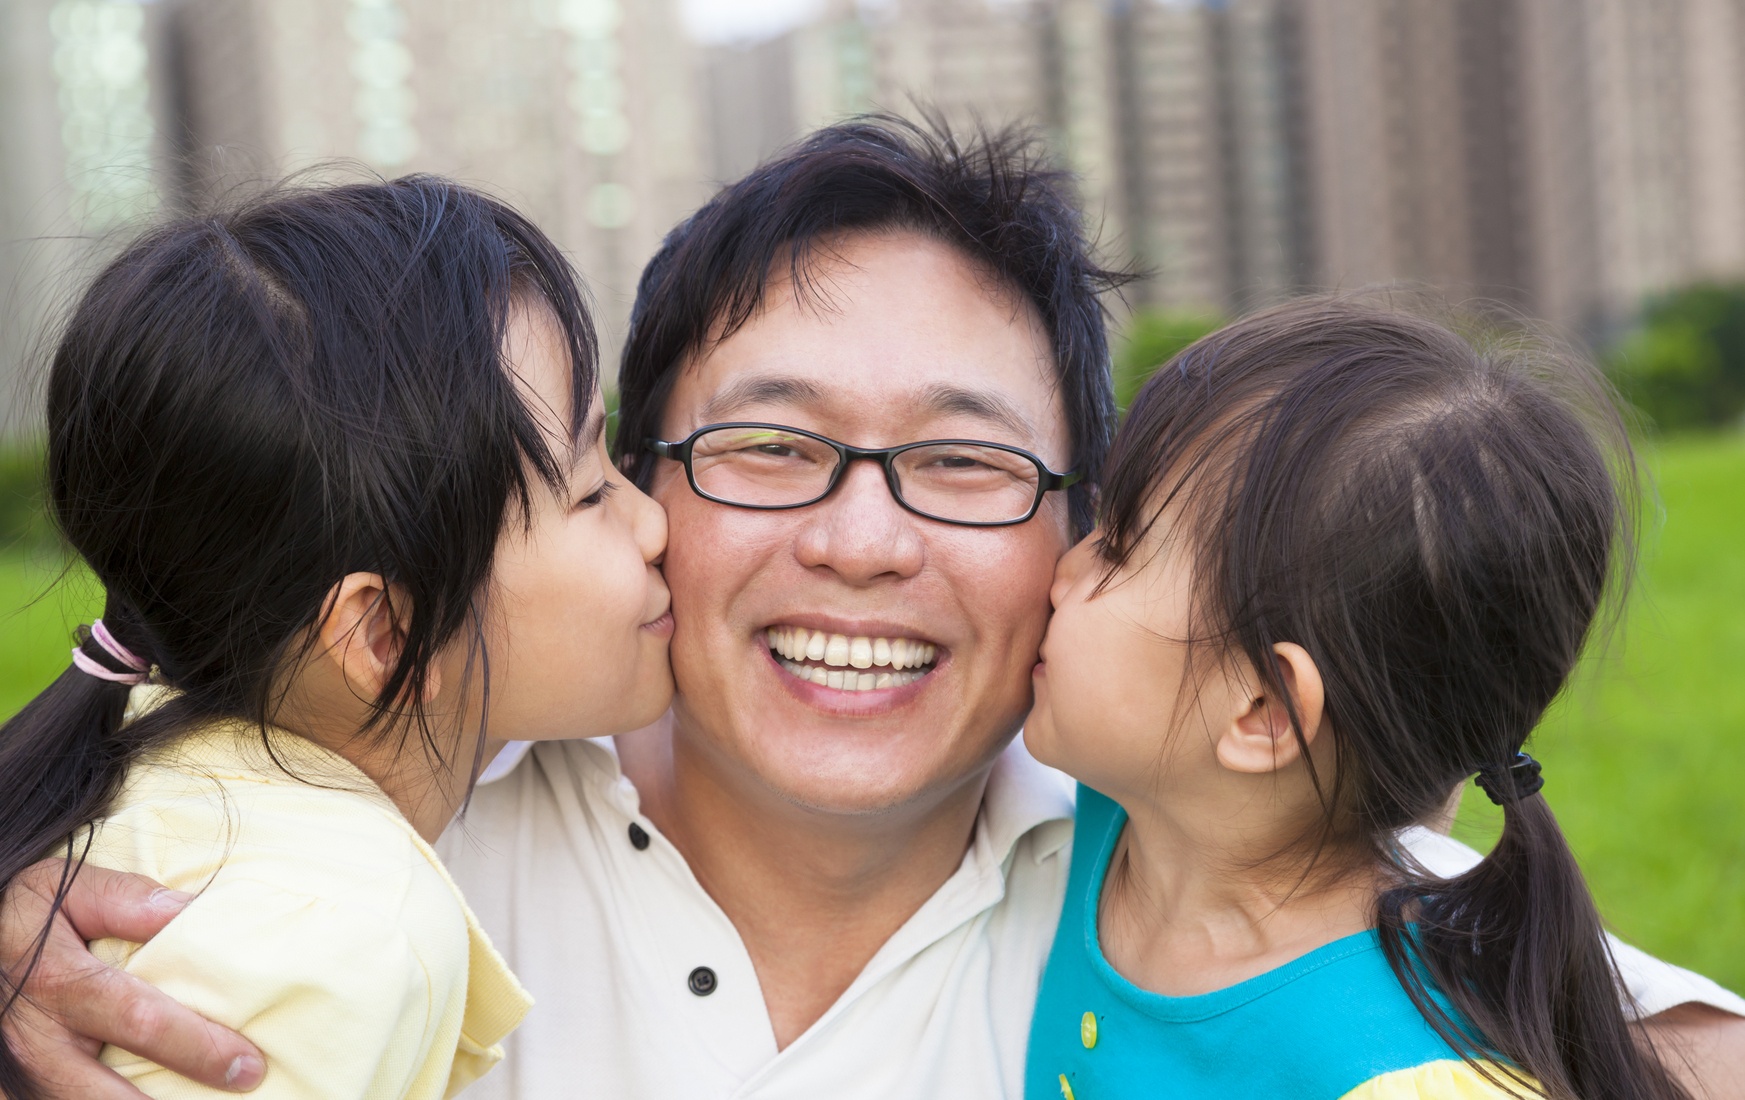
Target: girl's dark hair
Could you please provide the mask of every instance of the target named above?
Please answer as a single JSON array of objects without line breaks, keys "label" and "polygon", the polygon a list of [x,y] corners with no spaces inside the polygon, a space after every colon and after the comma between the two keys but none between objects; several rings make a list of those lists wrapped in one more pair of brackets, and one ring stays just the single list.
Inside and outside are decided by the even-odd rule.
[{"label": "girl's dark hair", "polygon": [[[105,812],[132,760],[195,722],[221,717],[269,723],[282,674],[306,649],[331,587],[349,572],[379,572],[404,598],[394,610],[406,643],[362,733],[405,741],[414,729],[435,766],[463,766],[432,732],[421,706],[427,673],[439,649],[469,630],[473,666],[483,666],[479,598],[503,527],[542,485],[562,490],[571,456],[552,452],[505,359],[505,329],[516,306],[543,302],[563,331],[570,358],[570,426],[579,433],[592,405],[597,359],[595,334],[575,275],[551,240],[509,207],[446,179],[413,177],[387,182],[279,191],[216,215],[187,219],[147,232],[104,269],[77,304],[54,352],[48,386],[48,493],[59,529],[106,589],[102,622],[179,693],[166,705],[123,727],[127,688],[70,668],[0,729],[0,891],[25,867],[58,849],[78,860],[76,836]],[[39,1094],[8,1045],[0,1041],[0,1093],[22,1100]],[[102,647],[81,636],[85,655],[115,669]],[[25,975],[13,973],[0,1012],[14,1004]]]},{"label": "girl's dark hair", "polygon": [[771,280],[788,271],[796,287],[811,287],[808,267],[816,252],[842,233],[906,229],[949,243],[995,274],[1036,309],[1050,337],[1073,450],[1072,464],[1087,480],[1067,491],[1073,528],[1078,535],[1089,529],[1095,507],[1088,487],[1098,474],[1117,424],[1102,296],[1132,276],[1097,264],[1068,173],[1047,161],[1037,135],[1021,128],[978,132],[961,143],[937,117],[924,126],[890,115],[872,113],[819,129],[726,187],[668,235],[641,275],[621,364],[619,424],[614,447],[619,464],[646,489],[655,466],[642,441],[658,434],[667,396],[688,358],[753,318]]},{"label": "girl's dark hair", "polygon": [[1167,539],[1180,539],[1195,566],[1194,645],[1251,664],[1269,697],[1284,700],[1307,762],[1307,740],[1271,653],[1279,641],[1303,645],[1320,669],[1335,752],[1331,776],[1310,772],[1326,811],[1318,835],[1303,838],[1319,855],[1329,843],[1389,867],[1395,877],[1379,899],[1379,934],[1393,970],[1426,1019],[1459,1053],[1496,1081],[1525,1092],[1524,1075],[1557,1100],[1684,1097],[1620,1007],[1621,988],[1594,903],[1545,798],[1504,787],[1502,839],[1475,869],[1447,881],[1427,874],[1396,843],[1399,830],[1434,817],[1470,776],[1507,767],[1568,679],[1596,619],[1619,606],[1605,598],[1631,572],[1638,489],[1625,423],[1604,381],[1589,363],[1546,342],[1494,329],[1471,342],[1444,326],[1373,300],[1311,298],[1235,322],[1184,350],[1143,387],[1114,446],[1104,487],[1103,555],[1118,566],[1137,552],[1165,508],[1174,509]]}]

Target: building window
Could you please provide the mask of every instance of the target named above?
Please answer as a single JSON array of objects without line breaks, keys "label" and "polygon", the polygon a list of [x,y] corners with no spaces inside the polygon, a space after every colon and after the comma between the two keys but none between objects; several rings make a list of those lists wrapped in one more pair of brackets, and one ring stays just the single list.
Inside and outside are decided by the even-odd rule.
[{"label": "building window", "polygon": [[617,0],[560,0],[555,14],[568,37],[569,86],[567,99],[576,119],[576,139],[581,148],[598,159],[602,179],[589,193],[586,210],[590,222],[601,229],[619,229],[629,224],[634,214],[634,196],[628,188],[611,180],[617,156],[628,146],[632,128],[626,110],[626,88],[621,74],[622,62],[618,31],[623,15]]},{"label": "building window", "polygon": [[364,158],[379,168],[390,169],[404,165],[417,152],[419,140],[413,121],[416,102],[410,83],[414,57],[405,42],[408,21],[396,0],[351,0],[346,25],[353,44],[350,68],[357,83],[353,109],[360,125],[359,150]]},{"label": "building window", "polygon": [[100,232],[155,212],[160,199],[152,164],[154,130],[150,111],[143,10],[129,0],[62,0],[50,10],[50,25],[54,43],[53,68],[56,76],[72,216],[85,231]]}]

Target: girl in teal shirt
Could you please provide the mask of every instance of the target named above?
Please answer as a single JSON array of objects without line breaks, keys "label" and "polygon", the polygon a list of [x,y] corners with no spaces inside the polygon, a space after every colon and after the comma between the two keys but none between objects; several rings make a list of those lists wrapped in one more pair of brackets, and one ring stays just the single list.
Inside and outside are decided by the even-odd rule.
[{"label": "girl in teal shirt", "polygon": [[[1147,383],[1117,438],[1104,481],[1102,525],[1060,563],[1026,739],[1033,754],[1082,780],[1070,886],[1035,1013],[1026,1079],[1030,1100],[1237,1097],[1477,1100],[1508,1095],[1590,1100],[1683,1097],[1624,1013],[1597,914],[1522,745],[1571,672],[1612,585],[1629,571],[1635,495],[1627,437],[1606,385],[1586,362],[1521,339],[1479,348],[1434,322],[1353,300],[1316,299],[1257,314],[1192,345]],[[1442,817],[1469,776],[1503,807],[1503,837],[1477,868],[1449,881],[1430,876],[1395,842],[1399,830]]]}]

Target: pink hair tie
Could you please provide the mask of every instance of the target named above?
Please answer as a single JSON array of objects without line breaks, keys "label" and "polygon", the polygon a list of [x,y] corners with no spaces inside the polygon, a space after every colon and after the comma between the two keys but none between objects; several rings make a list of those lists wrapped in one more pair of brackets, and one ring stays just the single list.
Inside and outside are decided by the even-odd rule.
[{"label": "pink hair tie", "polygon": [[101,620],[97,619],[91,624],[90,635],[105,652],[117,662],[132,671],[120,672],[109,669],[83,652],[81,647],[74,647],[71,652],[74,666],[91,676],[115,683],[134,685],[146,683],[150,678],[150,666],[116,640]]}]

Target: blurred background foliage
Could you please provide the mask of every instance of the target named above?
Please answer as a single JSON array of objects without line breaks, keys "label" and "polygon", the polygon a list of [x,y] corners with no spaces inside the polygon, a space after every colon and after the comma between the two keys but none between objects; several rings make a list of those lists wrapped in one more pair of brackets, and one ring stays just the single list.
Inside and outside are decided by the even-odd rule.
[{"label": "blurred background foliage", "polygon": [[[1737,428],[1745,430],[1745,282],[1700,282],[1648,299],[1634,322],[1600,349],[1600,360],[1624,396],[1645,416],[1645,427],[1656,433]],[[1204,310],[1148,309],[1134,313],[1112,351],[1117,399],[1123,412],[1153,371],[1197,339],[1213,331],[1227,319]]]},{"label": "blurred background foliage", "polygon": [[41,448],[16,443],[0,447],[0,546],[14,551],[52,541],[53,534],[44,509],[42,453]]},{"label": "blurred background foliage", "polygon": [[1154,309],[1135,312],[1113,348],[1113,372],[1118,405],[1123,413],[1129,408],[1142,385],[1156,369],[1195,341],[1215,330],[1226,321],[1221,315],[1204,310]]},{"label": "blurred background foliage", "polygon": [[1627,397],[1661,430],[1738,426],[1745,415],[1745,282],[1699,283],[1648,300],[1637,324],[1611,346],[1605,356],[1609,370]]}]

